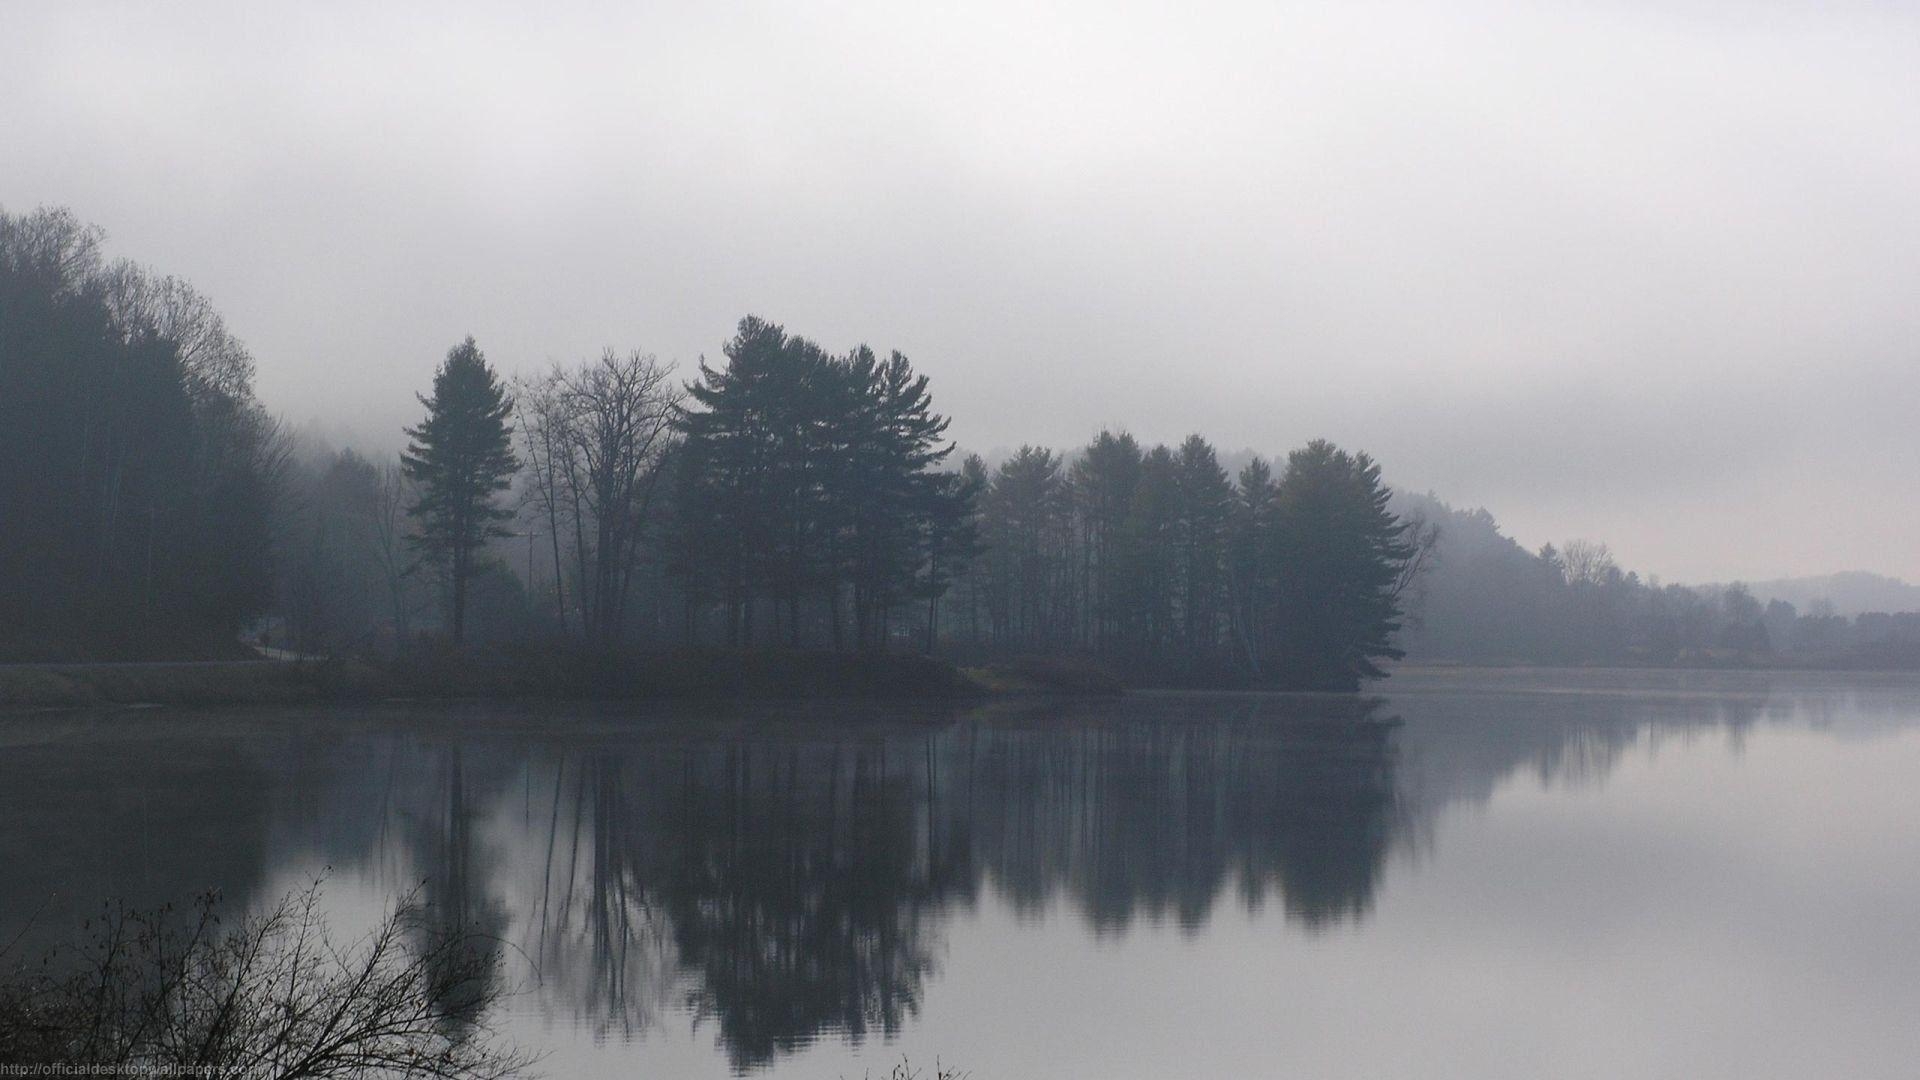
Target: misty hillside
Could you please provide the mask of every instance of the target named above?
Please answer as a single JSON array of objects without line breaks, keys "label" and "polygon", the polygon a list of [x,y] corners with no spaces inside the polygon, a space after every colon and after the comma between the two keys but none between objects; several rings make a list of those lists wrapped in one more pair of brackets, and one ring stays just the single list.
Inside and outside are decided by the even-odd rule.
[{"label": "misty hillside", "polygon": [[[1442,524],[1440,549],[1429,572],[1441,593],[1487,586],[1486,582],[1473,583],[1461,567],[1485,557],[1518,565],[1534,553],[1503,533],[1497,521],[1485,509],[1458,510],[1431,492],[1422,495],[1400,488],[1395,510]],[[1746,582],[1746,589],[1763,605],[1776,599],[1791,603],[1800,613],[1808,613],[1817,600],[1831,602],[1834,615],[1850,618],[1868,612],[1920,612],[1920,585],[1869,571],[1853,571]],[[1220,465],[1233,477],[1258,456],[1251,448],[1220,453]],[[1000,445],[982,455],[990,469],[1015,455],[1015,450]],[[1692,586],[1709,595],[1721,592],[1734,582],[1715,582]],[[1060,452],[1065,464],[1077,459],[1081,451],[1077,447]],[[1286,452],[1264,455],[1269,462],[1285,462]],[[955,453],[955,461],[965,457],[965,449]]]},{"label": "misty hillside", "polygon": [[1750,590],[1760,601],[1783,600],[1805,612],[1814,601],[1825,600],[1833,603],[1835,615],[1852,616],[1867,612],[1895,612],[1920,611],[1920,586],[1896,578],[1863,571],[1848,571],[1833,574],[1799,577],[1747,583]]}]

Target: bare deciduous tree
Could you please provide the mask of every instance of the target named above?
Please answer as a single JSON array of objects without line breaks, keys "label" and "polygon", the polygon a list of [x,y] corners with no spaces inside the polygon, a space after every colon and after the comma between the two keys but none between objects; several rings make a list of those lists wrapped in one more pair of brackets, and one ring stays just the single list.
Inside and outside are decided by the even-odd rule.
[{"label": "bare deciduous tree", "polygon": [[1441,524],[1427,520],[1424,515],[1416,513],[1402,519],[1406,524],[1405,540],[1412,547],[1412,553],[1400,567],[1399,574],[1390,590],[1390,594],[1401,606],[1410,625],[1418,623],[1424,601],[1423,587],[1435,559],[1441,536]]},{"label": "bare deciduous tree", "polygon": [[393,610],[394,628],[399,647],[404,647],[411,637],[411,617],[415,601],[409,585],[411,567],[407,552],[408,519],[407,508],[415,500],[416,495],[402,465],[396,460],[390,460],[379,466],[376,496],[370,521],[375,549],[379,557]]},{"label": "bare deciduous tree", "polygon": [[124,327],[149,329],[174,343],[196,402],[218,397],[243,398],[250,395],[256,363],[248,349],[230,333],[221,314],[189,283],[173,275],[157,276],[131,261],[120,260],[105,272],[109,304]]},{"label": "bare deciduous tree", "polygon": [[563,532],[571,533],[577,601],[583,635],[603,647],[617,644],[626,621],[626,606],[633,576],[642,556],[648,511],[662,471],[681,394],[670,378],[674,368],[636,350],[622,358],[609,348],[596,360],[568,370],[557,366],[540,378],[520,383],[518,398],[530,483],[530,507],[546,517],[557,571],[563,562],[558,541]]},{"label": "bare deciduous tree", "polygon": [[1584,585],[1597,586],[1605,583],[1611,576],[1619,571],[1607,544],[1582,539],[1567,541],[1561,552],[1567,582],[1572,585]]}]

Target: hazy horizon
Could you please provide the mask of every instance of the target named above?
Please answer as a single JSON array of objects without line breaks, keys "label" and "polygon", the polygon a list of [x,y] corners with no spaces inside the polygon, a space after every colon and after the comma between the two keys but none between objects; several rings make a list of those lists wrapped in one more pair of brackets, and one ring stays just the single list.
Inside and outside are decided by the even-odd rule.
[{"label": "hazy horizon", "polygon": [[1607,541],[1624,566],[1678,582],[1765,579],[1859,569],[1920,581],[1920,502],[1903,496],[1920,461],[1910,413],[1920,394],[1920,111],[1920,11],[1875,3],[1651,6],[1624,2],[1537,6],[979,5],[938,14],[874,4],[633,9],[616,5],[269,8],[245,4],[16,6],[0,48],[0,208],[63,205],[109,232],[108,250],[191,280],[258,358],[260,398],[293,422],[392,445],[447,349],[469,333],[505,373],[637,347],[691,369],[752,312],[839,350],[863,341],[910,354],[964,447],[1077,446],[1108,425],[1154,443],[1201,431],[1222,451],[1279,455],[1315,436],[1373,453],[1394,485],[1489,509],[1528,548],[1577,536]]}]

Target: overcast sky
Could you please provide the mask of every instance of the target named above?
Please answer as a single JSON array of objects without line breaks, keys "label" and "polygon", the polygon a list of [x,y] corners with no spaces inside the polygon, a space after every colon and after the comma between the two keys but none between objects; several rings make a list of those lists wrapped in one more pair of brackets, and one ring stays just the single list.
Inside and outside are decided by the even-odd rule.
[{"label": "overcast sky", "polygon": [[1920,5],[1888,3],[1086,3],[471,4],[0,3],[0,207],[63,204],[110,232],[110,250],[191,279],[259,357],[258,391],[275,412],[391,444],[447,348],[469,332],[506,372],[636,346],[691,367],[751,311],[838,349],[863,341],[911,355],[969,448],[1078,444],[1107,424],[1159,441],[1201,430],[1223,450],[1281,452],[1317,435],[1374,452],[1394,483],[1489,508],[1526,545],[1580,535],[1607,540],[1627,565],[1682,581],[1863,569],[1920,577]]}]

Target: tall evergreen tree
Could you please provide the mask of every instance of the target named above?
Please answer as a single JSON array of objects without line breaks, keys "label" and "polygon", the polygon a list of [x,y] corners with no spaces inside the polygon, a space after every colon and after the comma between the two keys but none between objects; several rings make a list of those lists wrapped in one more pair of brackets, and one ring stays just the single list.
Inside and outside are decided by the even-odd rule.
[{"label": "tall evergreen tree", "polygon": [[1057,633],[1069,624],[1060,594],[1068,548],[1069,497],[1059,456],[1043,448],[1023,445],[1015,456],[1000,465],[983,502],[983,530],[988,548],[990,616],[996,643],[1030,651],[1057,643]]},{"label": "tall evergreen tree", "polygon": [[863,346],[852,353],[842,369],[857,407],[838,411],[840,415],[861,418],[844,458],[852,466],[838,475],[845,486],[834,493],[835,501],[850,510],[852,564],[850,578],[853,589],[857,640],[863,647],[876,643],[877,627],[890,609],[909,594],[920,595],[937,586],[935,597],[945,590],[944,571],[929,579],[923,573],[928,559],[941,556],[950,543],[971,546],[955,531],[972,494],[935,469],[953,450],[940,442],[949,420],[932,411],[927,377],[914,372],[907,358],[896,350],[883,362]]},{"label": "tall evergreen tree", "polygon": [[960,475],[967,492],[966,512],[960,526],[969,541],[970,551],[954,574],[957,595],[948,608],[953,621],[965,627],[965,638],[968,645],[976,648],[983,643],[984,619],[987,613],[989,569],[985,556],[989,549],[984,538],[985,523],[981,505],[992,479],[984,460],[979,454],[970,454],[963,460]]},{"label": "tall evergreen tree", "polygon": [[1109,653],[1118,646],[1127,618],[1121,606],[1124,578],[1133,559],[1123,525],[1133,505],[1134,493],[1140,481],[1143,454],[1135,438],[1124,432],[1101,431],[1070,470],[1074,509],[1079,520],[1080,564],[1078,575],[1082,585],[1083,642],[1097,653]]},{"label": "tall evergreen tree", "polygon": [[1131,559],[1125,568],[1122,588],[1128,615],[1126,648],[1119,658],[1133,664],[1162,663],[1176,636],[1178,477],[1175,456],[1165,445],[1155,445],[1142,459],[1141,474],[1124,527]]},{"label": "tall evergreen tree", "polygon": [[1212,447],[1197,433],[1183,442],[1177,454],[1176,484],[1178,565],[1182,646],[1189,679],[1212,674],[1224,614],[1225,578],[1229,522],[1233,512],[1234,490]]},{"label": "tall evergreen tree", "polygon": [[1351,454],[1322,439],[1292,453],[1277,490],[1278,517],[1275,536],[1281,566],[1278,656],[1271,676],[1299,689],[1356,690],[1361,679],[1383,676],[1374,660],[1403,656],[1392,640],[1400,625],[1400,590],[1407,565],[1418,551],[1408,538],[1409,526],[1389,510],[1390,490],[1381,482],[1379,466],[1365,453]]},{"label": "tall evergreen tree", "polygon": [[927,602],[925,652],[932,653],[936,646],[939,623],[939,603],[956,582],[966,579],[971,567],[982,551],[974,506],[981,482],[978,476],[965,468],[959,473],[942,472],[927,474],[922,494],[925,504],[924,522],[921,529],[920,571],[913,583],[913,594]]},{"label": "tall evergreen tree", "polygon": [[1273,624],[1278,614],[1278,569],[1274,538],[1278,511],[1278,496],[1270,464],[1257,456],[1241,469],[1230,515],[1226,569],[1230,631],[1235,647],[1235,664],[1255,682],[1263,681],[1270,654]]},{"label": "tall evergreen tree", "polygon": [[791,358],[785,329],[750,316],[742,320],[735,336],[725,347],[726,364],[718,369],[701,362],[698,379],[686,388],[696,408],[683,414],[680,425],[685,444],[677,490],[685,571],[692,575],[690,590],[718,597],[725,611],[727,644],[737,645],[751,642],[753,600],[765,592],[775,562],[779,528],[774,473],[776,410],[780,404],[783,357]]},{"label": "tall evergreen tree", "polygon": [[402,460],[408,476],[419,485],[419,496],[409,512],[421,522],[412,541],[420,557],[444,570],[449,590],[452,640],[458,642],[464,638],[469,584],[479,568],[475,558],[489,539],[510,534],[499,525],[514,515],[496,505],[495,496],[508,488],[519,466],[511,445],[512,427],[506,422],[514,405],[471,336],[450,351],[435,375],[432,395],[418,398],[428,411],[421,425],[406,429],[411,442]]}]

